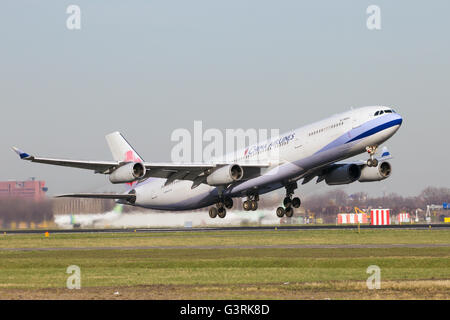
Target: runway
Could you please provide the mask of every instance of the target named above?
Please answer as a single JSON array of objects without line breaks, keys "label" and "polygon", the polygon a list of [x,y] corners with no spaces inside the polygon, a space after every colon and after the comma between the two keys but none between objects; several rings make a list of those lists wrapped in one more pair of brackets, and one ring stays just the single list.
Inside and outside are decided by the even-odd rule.
[{"label": "runway", "polygon": [[0,251],[73,251],[96,250],[141,250],[164,249],[168,250],[173,249],[197,249],[202,250],[235,249],[368,249],[391,248],[417,248],[440,247],[450,247],[450,243],[446,244],[316,244],[309,244],[301,245],[303,244],[281,245],[227,245],[221,246],[217,245],[205,246],[127,246],[89,247],[49,247],[27,248],[0,248]]},{"label": "runway", "polygon": [[[229,231],[264,231],[273,230],[284,231],[315,230],[348,229],[357,229],[358,225],[282,225],[280,226],[239,226],[219,227],[167,228],[119,228],[97,229],[34,229],[12,230],[1,230],[0,234],[40,234],[47,232],[54,234],[83,233],[128,233],[132,232],[147,233],[185,232],[206,232]],[[443,229],[450,228],[450,224],[403,224],[401,225],[388,225],[382,226],[360,225],[361,229],[437,229]]]}]

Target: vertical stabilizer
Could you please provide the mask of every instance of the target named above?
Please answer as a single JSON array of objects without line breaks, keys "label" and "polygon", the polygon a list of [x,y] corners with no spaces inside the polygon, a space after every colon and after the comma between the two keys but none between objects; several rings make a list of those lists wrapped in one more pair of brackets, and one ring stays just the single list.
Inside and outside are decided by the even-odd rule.
[{"label": "vertical stabilizer", "polygon": [[106,139],[114,160],[119,161],[142,162],[143,160],[139,155],[127,141],[122,135],[122,134],[118,132],[114,132],[106,135]]}]

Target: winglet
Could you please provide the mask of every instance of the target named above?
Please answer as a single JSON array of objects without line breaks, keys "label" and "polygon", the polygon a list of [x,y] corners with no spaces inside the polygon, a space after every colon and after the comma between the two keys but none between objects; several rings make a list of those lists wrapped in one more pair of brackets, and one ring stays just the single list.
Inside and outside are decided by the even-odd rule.
[{"label": "winglet", "polygon": [[391,155],[387,147],[385,145],[382,150],[381,157],[390,157]]},{"label": "winglet", "polygon": [[32,158],[33,157],[28,154],[15,147],[12,147],[13,151],[20,156],[21,159],[23,159],[27,160]]}]

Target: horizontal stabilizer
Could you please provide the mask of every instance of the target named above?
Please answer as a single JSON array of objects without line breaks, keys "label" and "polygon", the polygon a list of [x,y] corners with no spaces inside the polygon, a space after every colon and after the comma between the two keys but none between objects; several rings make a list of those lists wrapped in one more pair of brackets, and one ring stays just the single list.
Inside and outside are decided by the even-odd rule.
[{"label": "horizontal stabilizer", "polygon": [[106,199],[110,199],[125,200],[133,203],[136,199],[136,195],[134,194],[117,194],[103,193],[105,194],[97,193],[75,193],[71,194],[64,194],[56,196],[54,197],[58,198],[65,197],[86,198]]}]

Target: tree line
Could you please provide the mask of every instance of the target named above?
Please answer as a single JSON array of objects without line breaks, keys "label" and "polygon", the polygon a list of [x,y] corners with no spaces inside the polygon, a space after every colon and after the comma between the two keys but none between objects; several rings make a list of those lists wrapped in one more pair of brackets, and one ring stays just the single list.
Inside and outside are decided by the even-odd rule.
[{"label": "tree line", "polygon": [[[421,215],[425,214],[426,206],[430,204],[435,204],[442,205],[443,202],[450,202],[450,188],[426,187],[419,195],[406,197],[393,193],[388,194],[380,197],[370,197],[366,192],[361,192],[349,194],[342,190],[332,190],[325,193],[312,195],[303,199],[302,206],[306,211],[306,214],[314,213],[316,217],[321,217],[324,221],[333,222],[338,213],[350,212],[354,212],[354,206],[362,209],[373,208],[389,208],[393,215],[402,212],[408,212],[414,214],[417,207],[423,210]],[[40,224],[45,221],[52,221],[54,214],[54,200],[50,199],[42,201],[35,201],[31,199],[17,198],[0,198],[0,227],[7,227],[13,222],[20,222]],[[272,209],[280,205],[280,197],[274,193],[260,196],[259,209]],[[238,209],[242,208],[242,199],[236,198],[234,202],[234,209]],[[140,210],[138,208],[130,206],[125,206],[125,212]],[[104,206],[112,209],[114,202],[109,200]],[[145,212],[149,212],[149,210],[141,210]]]},{"label": "tree line", "polygon": [[415,215],[415,209],[422,209],[421,215],[425,214],[427,205],[434,204],[441,205],[445,202],[450,202],[450,188],[440,187],[427,187],[417,195],[404,197],[396,193],[391,193],[378,197],[370,197],[366,192],[361,192],[349,194],[342,190],[333,190],[322,194],[309,196],[303,202],[305,209],[315,213],[323,218],[335,218],[337,213],[341,213],[345,212],[349,213],[354,212],[354,207],[363,208],[389,208],[391,213],[395,215],[401,212],[407,212]]}]

